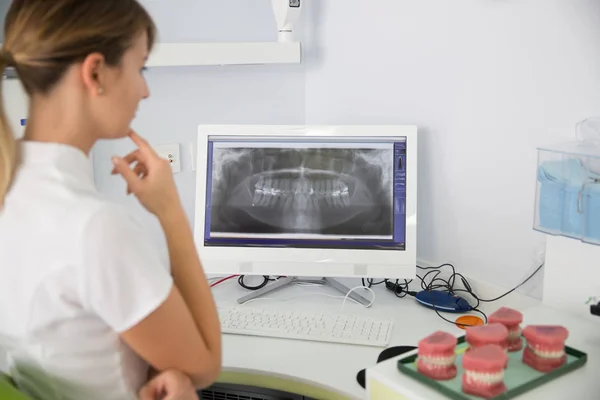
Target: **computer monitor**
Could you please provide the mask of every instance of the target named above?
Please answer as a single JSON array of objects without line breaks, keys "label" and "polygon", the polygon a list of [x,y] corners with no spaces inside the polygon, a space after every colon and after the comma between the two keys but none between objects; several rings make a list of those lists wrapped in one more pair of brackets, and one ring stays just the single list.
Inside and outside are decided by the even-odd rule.
[{"label": "computer monitor", "polygon": [[417,185],[417,129],[413,126],[359,126],[200,125],[198,131],[197,178],[195,221],[195,240],[204,269],[208,274],[233,274],[308,277],[360,277],[406,279],[414,277],[416,265]]}]

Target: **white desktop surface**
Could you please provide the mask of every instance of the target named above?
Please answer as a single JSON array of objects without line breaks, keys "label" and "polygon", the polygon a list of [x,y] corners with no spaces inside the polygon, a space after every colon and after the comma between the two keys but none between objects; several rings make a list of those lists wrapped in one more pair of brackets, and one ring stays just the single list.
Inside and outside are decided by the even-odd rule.
[{"label": "white desktop surface", "polygon": [[[537,324],[555,324],[564,325],[570,332],[566,344],[588,354],[587,364],[580,368],[515,398],[515,400],[538,400],[557,399],[588,400],[600,398],[600,316],[596,323],[566,312],[543,305],[539,305],[524,311],[524,325]],[[390,383],[396,388],[400,388],[401,392],[397,393],[398,398],[409,400],[443,400],[448,398],[438,392],[399,372],[396,365],[399,359],[415,353],[413,352],[391,359],[378,365],[367,372],[367,381],[371,378]],[[386,398],[395,399],[387,395]]]},{"label": "white desktop surface", "polygon": [[[223,373],[218,382],[247,384],[282,390],[315,398],[336,400],[347,399],[357,400],[366,398],[366,391],[357,383],[356,376],[359,370],[375,365],[379,355],[384,348],[256,337],[225,334],[223,340]],[[422,338],[440,329],[459,335],[463,331],[438,317],[435,312],[420,305],[411,296],[400,299],[382,286],[372,287],[376,294],[376,302],[368,309],[347,300],[343,312],[379,317],[393,317],[394,327],[389,346],[414,345]],[[289,300],[259,300],[248,303],[241,307],[257,307],[269,309],[293,309],[298,311],[339,312],[342,304],[342,299],[316,295],[302,296],[311,293],[321,293],[336,296],[341,295],[330,287],[309,287],[292,285],[267,295],[268,298],[287,299],[291,297],[300,296]],[[239,286],[235,278],[213,288],[213,293],[218,307],[236,307],[236,299],[249,292]],[[360,285],[360,278],[341,281],[351,287]],[[499,303],[490,306],[491,312],[500,307]],[[371,294],[366,291],[360,292],[369,299]],[[444,314],[449,320],[456,319],[450,314]]]}]

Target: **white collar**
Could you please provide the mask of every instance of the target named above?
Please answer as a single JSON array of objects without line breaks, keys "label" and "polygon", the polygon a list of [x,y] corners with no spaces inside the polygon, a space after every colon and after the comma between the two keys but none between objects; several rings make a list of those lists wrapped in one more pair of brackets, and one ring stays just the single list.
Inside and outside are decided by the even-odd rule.
[{"label": "white collar", "polygon": [[73,146],[59,143],[44,142],[20,140],[22,163],[25,165],[36,165],[45,164],[49,167],[53,167],[57,169],[62,173],[72,176],[79,180],[87,181],[93,185],[94,179],[89,157],[81,150]]}]

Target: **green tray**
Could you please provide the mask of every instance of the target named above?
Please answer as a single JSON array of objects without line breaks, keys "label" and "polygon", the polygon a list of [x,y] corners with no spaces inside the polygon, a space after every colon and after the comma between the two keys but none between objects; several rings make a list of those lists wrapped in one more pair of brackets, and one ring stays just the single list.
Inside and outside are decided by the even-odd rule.
[{"label": "green tray", "polygon": [[[587,354],[566,345],[567,362],[563,366],[548,373],[539,372],[521,362],[526,343],[524,342],[523,350],[516,352],[509,352],[509,363],[504,375],[504,382],[507,387],[507,392],[493,398],[495,400],[508,400],[540,386],[565,374],[581,367],[587,362]],[[428,378],[417,371],[416,362],[417,354],[398,360],[397,365],[399,371],[417,380],[454,400],[480,400],[480,397],[469,395],[462,392],[462,356],[468,346],[464,336],[458,338],[456,350],[457,357],[456,361],[457,375],[454,379],[445,381],[438,381]]]}]

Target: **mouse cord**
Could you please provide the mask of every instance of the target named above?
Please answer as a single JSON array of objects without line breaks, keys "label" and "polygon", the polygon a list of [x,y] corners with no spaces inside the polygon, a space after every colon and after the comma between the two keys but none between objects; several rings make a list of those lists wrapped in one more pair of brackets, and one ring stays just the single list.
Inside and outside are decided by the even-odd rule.
[{"label": "mouse cord", "polygon": [[372,298],[369,304],[365,305],[366,309],[367,308],[371,307],[375,300],[375,294],[373,290],[370,287],[366,286],[356,286],[348,291],[344,298],[340,311],[344,311],[343,310],[345,303],[348,299],[353,300],[352,298],[349,298],[350,294],[358,289],[363,289],[367,290],[372,293]]}]

